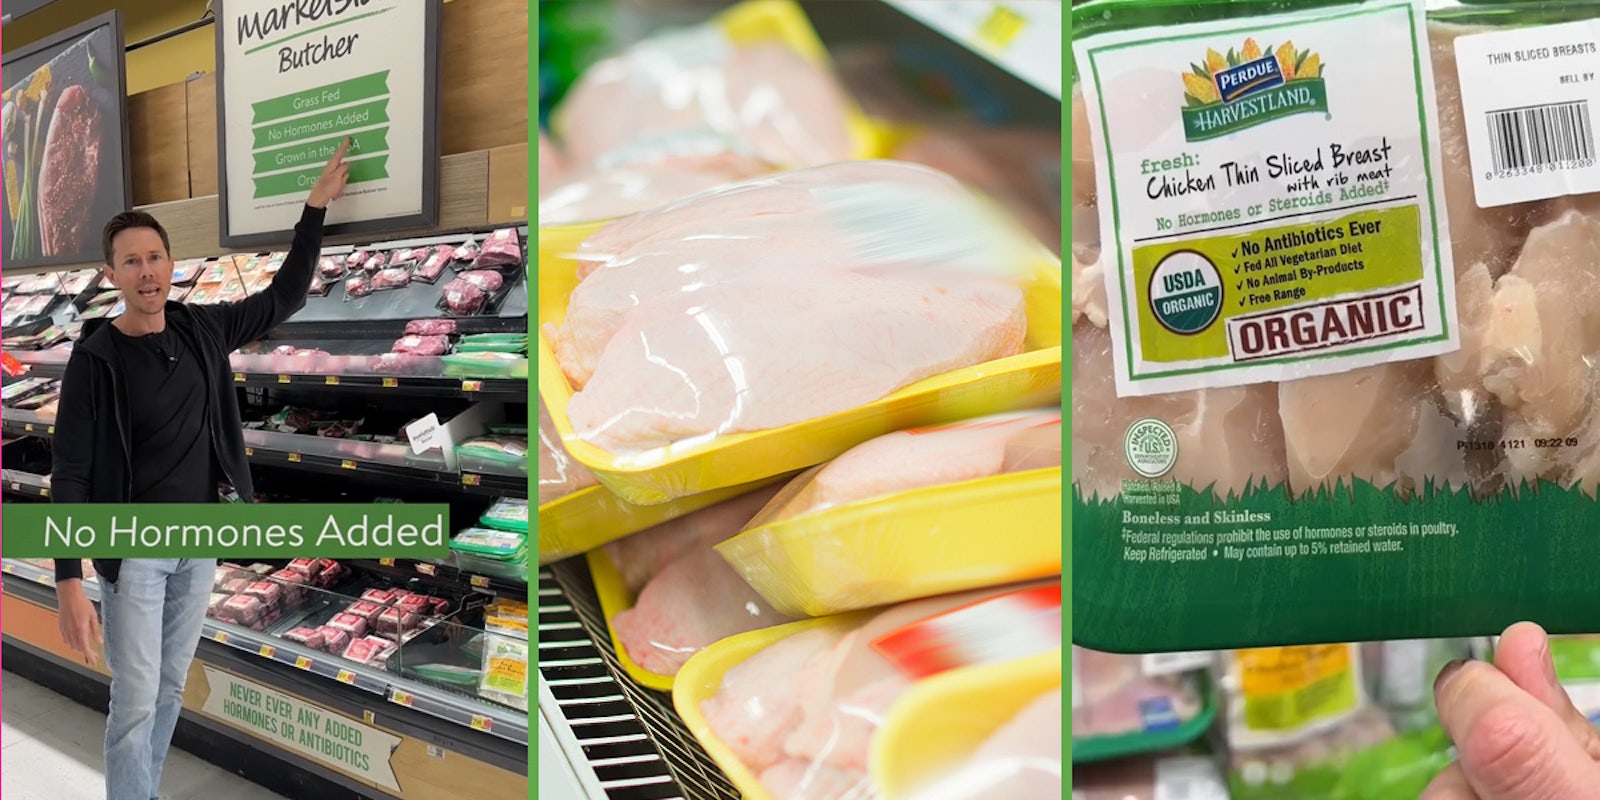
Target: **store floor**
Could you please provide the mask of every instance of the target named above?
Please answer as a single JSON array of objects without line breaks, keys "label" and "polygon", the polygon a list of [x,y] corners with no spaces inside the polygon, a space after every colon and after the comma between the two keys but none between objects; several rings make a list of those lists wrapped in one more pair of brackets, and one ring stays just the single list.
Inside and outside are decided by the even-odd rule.
[{"label": "store floor", "polygon": [[[102,745],[105,716],[11,673],[3,672],[3,709],[0,718],[0,796],[20,800],[97,800],[104,797],[102,778]],[[282,800],[281,796],[175,748],[168,757],[161,797],[165,800]]]}]

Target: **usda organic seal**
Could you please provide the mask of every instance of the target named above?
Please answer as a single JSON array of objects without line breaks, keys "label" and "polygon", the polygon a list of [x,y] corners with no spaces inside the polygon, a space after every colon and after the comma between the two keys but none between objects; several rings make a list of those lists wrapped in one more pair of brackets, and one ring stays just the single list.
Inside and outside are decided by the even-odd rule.
[{"label": "usda organic seal", "polygon": [[1134,422],[1125,433],[1125,455],[1132,469],[1144,478],[1153,479],[1166,475],[1174,466],[1178,455],[1178,446],[1174,431],[1170,426],[1158,419],[1148,418]]},{"label": "usda organic seal", "polygon": [[1171,253],[1158,264],[1152,276],[1149,294],[1151,308],[1155,318],[1161,325],[1176,334],[1191,335],[1204,331],[1219,317],[1222,308],[1223,294],[1220,272],[1210,260],[1196,252],[1185,250]]}]

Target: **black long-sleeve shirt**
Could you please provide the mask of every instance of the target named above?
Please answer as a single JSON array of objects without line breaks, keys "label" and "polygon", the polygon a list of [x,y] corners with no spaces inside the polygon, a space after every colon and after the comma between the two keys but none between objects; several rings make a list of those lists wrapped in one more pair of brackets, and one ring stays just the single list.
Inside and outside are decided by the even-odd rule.
[{"label": "black long-sleeve shirt", "polygon": [[[138,488],[155,469],[150,450],[137,448],[142,410],[159,401],[135,386],[116,338],[120,334],[104,320],[87,323],[68,363],[61,386],[53,448],[52,492],[55,503],[125,503],[139,501]],[[178,345],[194,355],[202,380],[189,386],[202,393],[198,406],[204,413],[204,428],[221,480],[230,483],[247,502],[253,493],[236,390],[231,379],[230,353],[265,336],[304,306],[321,248],[326,210],[305,206],[289,251],[268,289],[239,302],[212,306],[191,306],[169,301],[166,307],[166,327]],[[82,577],[80,559],[56,559],[57,581]],[[119,561],[96,562],[98,572],[109,581],[116,581]]]}]

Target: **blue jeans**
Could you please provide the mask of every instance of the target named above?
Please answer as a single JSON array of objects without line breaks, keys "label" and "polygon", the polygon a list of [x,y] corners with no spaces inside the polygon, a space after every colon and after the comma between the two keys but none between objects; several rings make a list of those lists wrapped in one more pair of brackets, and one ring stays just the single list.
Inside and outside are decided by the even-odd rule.
[{"label": "blue jeans", "polygon": [[157,796],[162,771],[182,705],[182,692],[199,639],[217,564],[214,559],[170,559],[162,560],[123,560],[116,585],[103,587],[101,604],[106,659],[113,674],[105,743],[106,800],[150,800]]}]

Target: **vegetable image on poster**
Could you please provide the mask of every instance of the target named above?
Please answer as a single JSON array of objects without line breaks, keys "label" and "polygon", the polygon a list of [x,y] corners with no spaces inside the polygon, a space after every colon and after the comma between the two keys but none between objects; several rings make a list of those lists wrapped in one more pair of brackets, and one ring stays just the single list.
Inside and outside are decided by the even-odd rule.
[{"label": "vegetable image on poster", "polygon": [[437,136],[438,0],[341,0],[312,4],[289,4],[258,0],[225,0],[217,10],[218,109],[221,239],[225,246],[251,246],[285,239],[322,167],[341,142],[348,137],[349,184],[344,196],[328,212],[329,235],[431,226],[437,218],[439,141]]}]

